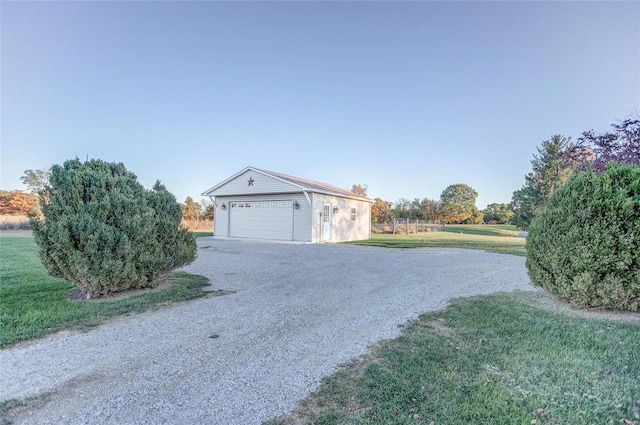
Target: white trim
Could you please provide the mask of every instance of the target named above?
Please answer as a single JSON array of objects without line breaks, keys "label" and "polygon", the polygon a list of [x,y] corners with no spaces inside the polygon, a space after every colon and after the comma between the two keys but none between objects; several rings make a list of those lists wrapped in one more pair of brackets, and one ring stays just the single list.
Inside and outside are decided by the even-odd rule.
[{"label": "white trim", "polygon": [[[333,196],[367,202],[373,204],[375,201],[357,194],[350,196],[347,190],[336,188],[337,189],[344,190],[344,192],[339,192],[335,191],[318,189],[301,185],[275,175],[266,170],[259,169],[249,166],[202,193],[201,196],[213,196],[210,194],[225,185],[247,171],[251,171],[276,180],[291,186],[293,190],[279,193],[298,193],[302,191],[310,202],[311,202],[308,196],[308,192]],[[246,195],[243,193],[236,194],[226,194],[223,196],[239,196]],[[309,180],[310,183],[324,184],[320,182],[313,182]],[[290,177],[301,180],[305,180],[292,176]]]},{"label": "white trim", "polygon": [[[262,170],[254,168],[249,166],[218,184],[202,193],[201,196],[210,196],[210,193],[223,186],[229,182],[233,180],[242,174],[248,171],[252,171],[263,175],[280,181],[293,186],[302,190],[304,192],[305,188],[301,186],[296,184],[277,177],[270,174]],[[237,195],[243,195],[242,193]],[[228,194],[224,196],[229,196]]]}]

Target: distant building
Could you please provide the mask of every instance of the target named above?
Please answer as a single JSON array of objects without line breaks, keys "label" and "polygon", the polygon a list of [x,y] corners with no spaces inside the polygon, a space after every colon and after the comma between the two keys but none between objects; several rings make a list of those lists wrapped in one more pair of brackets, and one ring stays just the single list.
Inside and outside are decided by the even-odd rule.
[{"label": "distant building", "polygon": [[248,167],[202,193],[210,198],[216,207],[214,238],[244,238],[318,243],[325,242],[338,242],[369,239],[371,230],[371,199],[328,184],[255,168]]}]

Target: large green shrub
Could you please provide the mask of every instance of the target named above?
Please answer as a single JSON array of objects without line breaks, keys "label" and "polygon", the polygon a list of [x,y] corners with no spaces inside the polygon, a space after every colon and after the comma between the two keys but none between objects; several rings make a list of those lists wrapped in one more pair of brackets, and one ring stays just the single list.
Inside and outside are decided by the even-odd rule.
[{"label": "large green shrub", "polygon": [[591,171],[578,173],[552,195],[542,213],[532,222],[526,245],[528,255],[526,263],[532,283],[577,305],[635,311],[640,308],[640,166],[610,164],[605,172],[598,174]]},{"label": "large green shrub", "polygon": [[137,181],[137,177],[120,163],[109,163],[99,160],[81,161],[77,159],[65,162],[63,166],[56,165],[52,167],[49,183],[41,193],[42,220],[32,217],[31,222],[40,257],[49,274],[74,282],[89,298],[128,289],[155,287],[172,269],[187,264],[195,259],[196,247],[194,238],[184,229],[179,228],[182,211],[174,196],[158,181],[151,190],[147,190]]}]

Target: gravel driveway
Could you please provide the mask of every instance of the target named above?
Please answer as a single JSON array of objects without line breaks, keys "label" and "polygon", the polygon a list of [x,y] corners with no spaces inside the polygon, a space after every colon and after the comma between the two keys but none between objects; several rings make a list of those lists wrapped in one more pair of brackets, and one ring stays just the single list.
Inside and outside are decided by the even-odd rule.
[{"label": "gravel driveway", "polygon": [[0,351],[0,401],[50,394],[11,418],[16,424],[254,424],[291,410],[299,400],[318,387],[322,378],[332,373],[338,365],[366,352],[369,344],[399,335],[399,325],[425,312],[442,308],[450,298],[501,291],[532,290],[522,257],[456,249],[429,248],[401,250],[343,245],[308,245],[199,239],[198,259],[184,271],[208,276],[216,289],[236,290],[235,294],[192,301],[146,313],[115,319],[86,333],[65,332]]}]

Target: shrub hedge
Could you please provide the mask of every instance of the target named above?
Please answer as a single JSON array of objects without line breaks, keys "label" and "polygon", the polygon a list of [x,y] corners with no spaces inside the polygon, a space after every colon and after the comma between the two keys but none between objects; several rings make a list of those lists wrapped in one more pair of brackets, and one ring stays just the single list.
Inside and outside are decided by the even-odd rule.
[{"label": "shrub hedge", "polygon": [[552,195],[542,213],[532,222],[527,239],[527,267],[532,283],[558,296],[566,299],[574,305],[636,311],[640,308],[640,166],[610,164],[605,172],[599,174],[589,171],[576,173],[569,181]]},{"label": "shrub hedge", "polygon": [[179,228],[182,211],[174,196],[158,181],[151,190],[147,190],[137,181],[137,177],[120,163],[109,163],[99,160],[81,161],[77,159],[65,162],[63,166],[56,165],[52,167],[48,185],[41,194],[42,221],[33,215],[30,220],[35,240],[39,247],[39,255],[49,274],[75,283],[89,298],[128,289],[154,287],[173,269],[195,260],[196,246],[194,238],[184,229]]}]

